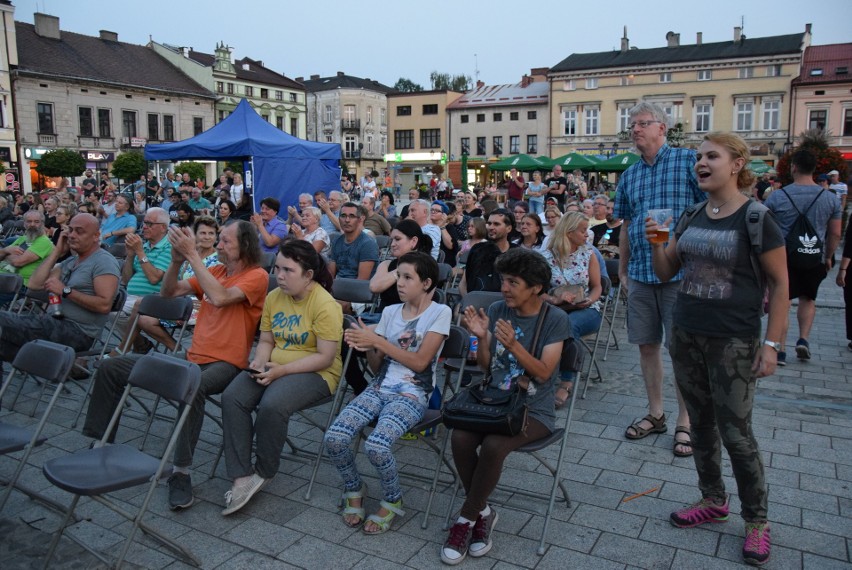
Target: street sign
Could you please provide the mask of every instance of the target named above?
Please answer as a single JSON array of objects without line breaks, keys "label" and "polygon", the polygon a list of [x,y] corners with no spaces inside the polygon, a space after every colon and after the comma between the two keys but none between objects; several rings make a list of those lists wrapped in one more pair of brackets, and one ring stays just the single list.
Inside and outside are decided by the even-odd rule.
[{"label": "street sign", "polygon": [[15,180],[15,176],[12,172],[7,172],[5,175],[5,180],[7,184],[12,184]]}]

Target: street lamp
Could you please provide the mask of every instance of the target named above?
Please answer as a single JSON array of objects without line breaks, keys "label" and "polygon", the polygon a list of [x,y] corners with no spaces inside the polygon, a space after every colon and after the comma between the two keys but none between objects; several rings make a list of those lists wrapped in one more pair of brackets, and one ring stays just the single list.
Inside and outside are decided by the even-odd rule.
[{"label": "street lamp", "polygon": [[600,156],[604,154],[604,150],[606,146],[602,141],[598,146]]},{"label": "street lamp", "polygon": [[618,142],[614,142],[616,143],[613,143],[613,156],[617,155],[617,152],[619,147]]},{"label": "street lamp", "polygon": [[771,140],[768,144],[769,155],[773,155],[776,145],[775,141]]}]

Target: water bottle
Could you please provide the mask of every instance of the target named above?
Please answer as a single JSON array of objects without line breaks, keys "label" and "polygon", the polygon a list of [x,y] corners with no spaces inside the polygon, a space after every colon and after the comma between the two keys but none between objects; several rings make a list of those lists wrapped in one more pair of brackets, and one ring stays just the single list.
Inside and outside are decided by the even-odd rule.
[{"label": "water bottle", "polygon": [[61,319],[65,317],[62,310],[62,304],[61,297],[51,292],[48,294],[48,298],[49,302],[47,310],[47,314],[57,319]]}]

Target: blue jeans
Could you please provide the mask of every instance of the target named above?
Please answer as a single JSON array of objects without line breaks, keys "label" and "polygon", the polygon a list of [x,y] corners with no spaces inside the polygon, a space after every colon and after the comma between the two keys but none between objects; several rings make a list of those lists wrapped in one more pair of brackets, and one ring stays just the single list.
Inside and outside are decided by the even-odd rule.
[{"label": "blue jeans", "polygon": [[602,317],[600,312],[592,308],[583,309],[569,312],[568,315],[572,331],[573,338],[578,339],[582,337],[596,332],[600,326]]},{"label": "blue jeans", "polygon": [[544,209],[544,197],[540,198],[530,198],[529,203],[530,213],[537,215],[543,213]]},{"label": "blue jeans", "polygon": [[364,443],[370,461],[379,474],[384,500],[393,503],[399,501],[402,496],[396,462],[391,450],[393,443],[420,421],[426,408],[414,399],[398,394],[385,394],[371,386],[346,406],[326,433],[325,444],[329,456],[343,479],[345,490],[349,492],[360,490],[362,483],[361,478],[357,470],[351,445],[358,433],[374,419],[379,418],[376,427]]}]

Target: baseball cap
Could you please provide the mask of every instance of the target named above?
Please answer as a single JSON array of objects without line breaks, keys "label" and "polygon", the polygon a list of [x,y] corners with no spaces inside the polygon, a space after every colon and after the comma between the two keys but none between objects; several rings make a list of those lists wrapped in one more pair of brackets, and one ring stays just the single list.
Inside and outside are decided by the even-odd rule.
[{"label": "baseball cap", "polygon": [[836,170],[832,170],[827,173],[829,177],[830,176],[835,175],[839,175],[839,172]]},{"label": "baseball cap", "polygon": [[817,176],[817,181],[826,181],[829,179],[828,175],[824,174],[821,174]]},{"label": "baseball cap", "polygon": [[433,207],[434,205],[438,205],[442,210],[444,214],[447,214],[449,210],[445,202],[444,202],[440,200],[437,200],[432,203]]}]

